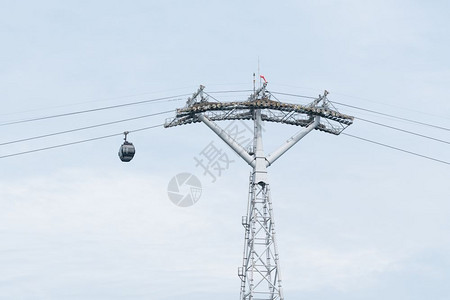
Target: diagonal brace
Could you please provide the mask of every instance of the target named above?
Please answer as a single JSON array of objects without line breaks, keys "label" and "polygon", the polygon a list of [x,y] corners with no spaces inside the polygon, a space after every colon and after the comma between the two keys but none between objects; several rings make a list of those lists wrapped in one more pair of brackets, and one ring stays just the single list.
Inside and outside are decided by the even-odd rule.
[{"label": "diagonal brace", "polygon": [[249,154],[242,145],[241,145],[219,126],[202,114],[200,114],[196,117],[204,123],[213,131],[227,144],[242,158],[247,162],[250,166],[255,167],[255,161],[254,157]]},{"label": "diagonal brace", "polygon": [[320,122],[320,117],[315,117],[314,122],[309,125],[304,129],[300,131],[293,136],[284,144],[277,149],[266,157],[266,167],[270,166],[271,165],[280,157],[292,147],[305,136],[318,126]]}]

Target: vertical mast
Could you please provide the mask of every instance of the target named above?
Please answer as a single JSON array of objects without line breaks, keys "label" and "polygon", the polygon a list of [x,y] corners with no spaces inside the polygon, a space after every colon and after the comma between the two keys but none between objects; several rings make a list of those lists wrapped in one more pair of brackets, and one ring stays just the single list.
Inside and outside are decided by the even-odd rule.
[{"label": "vertical mast", "polygon": [[[247,215],[243,217],[243,225],[245,229],[245,236],[243,266],[238,269],[238,274],[241,279],[241,300],[263,299],[266,300],[283,300],[278,252],[275,240],[275,231],[272,206],[267,175],[267,163],[263,148],[262,131],[261,109],[254,109],[254,136],[253,149],[255,161],[250,179]],[[260,90],[262,97],[264,97],[265,83]],[[260,98],[255,98],[255,100],[260,100]]]}]

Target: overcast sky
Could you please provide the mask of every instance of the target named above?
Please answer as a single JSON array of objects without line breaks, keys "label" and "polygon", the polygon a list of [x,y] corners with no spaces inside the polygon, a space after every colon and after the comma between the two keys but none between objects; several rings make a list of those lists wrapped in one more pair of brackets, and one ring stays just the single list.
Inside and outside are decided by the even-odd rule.
[{"label": "overcast sky", "polygon": [[[0,131],[0,156],[109,135],[162,124],[172,113],[19,143],[6,142],[175,109],[184,106],[187,96],[203,84],[208,92],[252,89],[252,74],[259,71],[269,80],[268,90],[310,96],[330,91],[329,100],[441,127],[437,128],[395,119],[342,105],[335,105],[341,112],[448,142],[438,142],[358,120],[344,132],[448,162],[450,134],[450,26],[448,1],[129,1],[0,1]],[[147,299],[168,300],[239,299],[240,281],[236,272],[242,261],[244,231],[240,217],[246,213],[249,167],[202,123],[166,129],[161,127],[129,134],[137,150],[135,160],[125,165],[116,156],[123,137],[118,136],[76,145],[0,159],[0,299]],[[285,298],[351,300],[450,299],[450,166],[342,135],[335,136],[314,130],[269,169]],[[193,173],[202,182],[202,198],[189,208],[176,207],[167,195],[168,181],[181,172]],[[196,165],[196,160],[211,142],[232,161],[215,180]],[[264,129],[264,147],[269,154],[299,129],[270,123]],[[13,125],[4,123],[172,96],[174,100],[149,103]],[[221,101],[246,100],[247,92],[212,95]],[[306,104],[308,99],[276,96],[282,101]],[[235,123],[243,132],[245,124]]]}]

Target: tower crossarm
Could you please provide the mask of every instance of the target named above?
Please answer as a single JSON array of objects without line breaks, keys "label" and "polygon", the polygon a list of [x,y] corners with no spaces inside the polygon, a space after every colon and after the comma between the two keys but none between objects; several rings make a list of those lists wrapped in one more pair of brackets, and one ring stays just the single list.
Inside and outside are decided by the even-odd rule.
[{"label": "tower crossarm", "polygon": [[339,112],[326,106],[316,106],[286,103],[275,101],[265,97],[260,99],[249,98],[249,101],[231,102],[212,102],[208,101],[194,102],[191,101],[186,107],[177,109],[175,118],[167,120],[165,127],[170,127],[188,124],[197,122],[201,122],[199,115],[204,115],[212,121],[233,120],[254,120],[254,112],[257,109],[261,110],[261,117],[262,121],[274,122],[305,127],[307,127],[314,122],[315,117],[320,117],[320,123],[314,129],[333,134],[338,135],[347,127],[353,123],[353,117]]}]

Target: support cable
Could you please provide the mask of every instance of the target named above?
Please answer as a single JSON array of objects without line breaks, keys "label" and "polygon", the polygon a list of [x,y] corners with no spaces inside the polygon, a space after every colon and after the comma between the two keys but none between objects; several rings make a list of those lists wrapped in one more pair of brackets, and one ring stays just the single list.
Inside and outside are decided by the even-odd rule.
[{"label": "support cable", "polygon": [[307,96],[295,94],[286,93],[270,91],[273,94],[275,94],[287,96],[291,96],[300,98],[313,99],[317,99],[317,97]]},{"label": "support cable", "polygon": [[450,131],[450,128],[443,127],[427,123],[421,122],[406,118],[396,116],[389,114],[384,113],[359,107],[346,104],[334,101],[332,101],[332,103],[360,110],[373,113],[380,115],[389,117],[413,123],[421,125],[435,128],[447,131]]},{"label": "support cable", "polygon": [[[389,117],[421,125],[435,128],[447,131],[450,131],[450,128],[444,127],[439,126],[427,123],[421,122],[406,118],[400,117],[393,115],[376,111],[355,106],[346,104],[341,102],[331,101],[334,105],[335,104],[356,109],[368,112],[374,113],[380,115]],[[272,94],[276,94],[289,96],[301,98],[316,99],[316,97],[312,97],[295,94],[276,92],[271,91]]]},{"label": "support cable", "polygon": [[[174,96],[140,101],[92,109],[72,112],[61,114],[42,117],[0,124],[2,126],[30,122],[73,115],[123,107],[140,104],[167,100],[174,101],[182,100],[174,98],[188,96],[188,94]],[[125,119],[99,124],[58,132],[27,138],[1,143],[0,146],[27,141],[63,134],[104,126],[168,113],[172,111],[161,112]],[[82,143],[103,139],[124,134],[122,133],[109,135],[73,142],[52,146],[0,156],[0,158],[5,158],[30,153],[52,149]],[[411,151],[399,148],[364,138],[345,133],[341,134],[392,149],[438,162],[449,165],[450,163],[445,161],[424,155]],[[333,103],[385,116],[440,129],[450,131],[450,129],[434,125],[392,115],[342,103],[333,101]],[[368,120],[362,118],[356,117],[357,119],[380,126],[414,135],[443,143],[450,144],[450,142],[391,126]],[[243,92],[247,90],[237,90],[233,91],[220,91],[204,93],[216,101],[219,101],[209,94],[214,93],[232,93]],[[274,92],[270,93],[275,94],[290,96],[312,99],[316,99],[315,97],[311,97],[293,94]],[[135,132],[158,127],[163,125],[157,125],[134,130],[129,132]]]},{"label": "support cable", "polygon": [[[121,133],[114,134],[92,138],[58,145],[52,146],[21,152],[0,156],[0,159],[5,158],[31,153],[43,151],[72,145],[104,139],[116,136],[124,135],[122,131]],[[375,144],[395,150],[413,155],[427,159],[437,162],[445,164],[450,165],[450,162],[445,161],[424,155],[411,151],[392,146],[379,142],[360,137],[353,135],[345,133],[340,134]],[[156,125],[142,128],[128,131],[131,132],[137,132],[159,127],[163,126],[165,124],[159,124],[161,125]]]},{"label": "support cable", "polygon": [[212,93],[208,93],[204,91],[202,92],[207,96],[211,98],[217,102],[219,103],[221,102],[210,94]]},{"label": "support cable", "polygon": [[340,133],[343,135],[368,142],[395,150],[406,153],[416,156],[431,160],[437,162],[445,164],[450,165],[450,162],[445,161],[431,157],[407,150],[392,146],[379,142],[360,137],[353,135],[345,133]]},{"label": "support cable", "polygon": [[399,128],[392,126],[387,125],[369,120],[358,117],[353,117],[356,119],[373,124],[391,129],[399,131],[410,134],[424,138],[425,138],[443,143],[450,144],[450,142],[432,137],[425,135],[420,134],[410,131]]},{"label": "support cable", "polygon": [[[93,141],[109,138],[117,136],[123,136],[123,132],[119,132],[121,133],[112,134],[93,138],[82,140],[51,146],[21,152],[0,156],[0,159],[17,156],[32,153],[48,150],[58,148],[74,145]],[[161,127],[165,124],[158,124],[160,125],[156,125],[137,129],[128,131],[129,133],[142,131],[151,129],[159,127]]]},{"label": "support cable", "polygon": [[165,97],[153,99],[127,103],[103,107],[92,109],[78,111],[59,114],[47,116],[28,119],[24,120],[16,121],[9,122],[0,124],[0,126],[4,126],[16,124],[25,123],[50,119],[81,114],[88,113],[105,110],[112,109],[129,106],[141,104],[167,100],[170,101],[179,101],[184,99],[175,99],[179,97],[185,97],[191,94],[184,94],[182,95],[173,96],[169,97]]},{"label": "support cable", "polygon": [[84,127],[73,129],[42,135],[28,138],[20,139],[12,141],[0,143],[0,147],[1,146],[17,143],[22,142],[39,139],[69,133],[100,127],[130,121],[160,115],[174,112],[172,110],[168,111],[167,111],[156,113],[146,115],[130,118],[99,124]]}]

